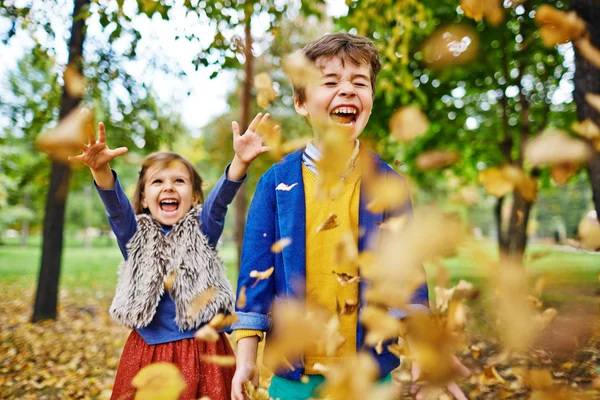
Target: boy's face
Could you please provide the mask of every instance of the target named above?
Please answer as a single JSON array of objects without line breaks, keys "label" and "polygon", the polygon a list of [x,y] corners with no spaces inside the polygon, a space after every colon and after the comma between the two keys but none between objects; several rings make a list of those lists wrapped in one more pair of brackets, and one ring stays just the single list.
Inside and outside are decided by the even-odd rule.
[{"label": "boy's face", "polygon": [[295,98],[295,108],[299,114],[308,118],[318,138],[321,129],[333,123],[349,128],[352,141],[362,133],[369,119],[373,104],[372,85],[370,77],[370,66],[366,64],[357,65],[347,61],[343,63],[339,57],[335,56],[330,58],[320,58],[315,61],[323,73],[319,82],[309,84],[305,89],[305,100],[302,104]]}]

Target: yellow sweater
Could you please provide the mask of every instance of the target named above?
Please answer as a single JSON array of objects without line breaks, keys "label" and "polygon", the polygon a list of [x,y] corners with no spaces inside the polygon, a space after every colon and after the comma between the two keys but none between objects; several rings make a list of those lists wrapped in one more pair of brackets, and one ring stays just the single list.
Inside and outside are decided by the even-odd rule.
[{"label": "yellow sweater", "polygon": [[[335,248],[345,234],[352,234],[352,243],[357,246],[359,233],[358,220],[360,193],[360,167],[355,168],[345,179],[342,193],[336,199],[320,202],[315,200],[316,188],[316,175],[303,164],[302,171],[304,185],[306,209],[306,297],[307,303],[317,304],[327,309],[332,315],[336,313],[336,306],[338,302],[342,307],[346,301],[352,301],[356,304],[358,300],[358,287],[357,283],[342,285],[338,282],[337,274],[345,273],[352,276],[358,276],[358,270],[356,265],[336,265],[334,260]],[[353,313],[341,315],[339,330],[346,340],[333,357],[327,357],[322,354],[305,353],[305,362],[306,374],[319,374],[312,369],[315,363],[325,364],[339,362],[356,354],[356,329],[358,321],[357,309]],[[338,227],[316,233],[317,228],[334,212]],[[246,337],[257,336],[262,340],[264,334],[260,331],[250,330],[236,330],[236,340]]]}]

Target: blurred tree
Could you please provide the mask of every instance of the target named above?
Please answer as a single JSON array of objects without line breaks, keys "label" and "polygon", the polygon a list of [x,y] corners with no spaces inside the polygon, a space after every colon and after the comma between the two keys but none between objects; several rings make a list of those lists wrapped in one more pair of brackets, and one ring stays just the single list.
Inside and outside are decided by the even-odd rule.
[{"label": "blurred tree", "polygon": [[[584,98],[586,93],[591,93],[600,94],[600,69],[596,67],[580,54],[577,48],[575,50],[575,59],[576,69],[574,83],[575,87],[574,98],[577,105],[577,118],[581,121],[588,119],[592,121],[598,126],[600,126],[600,112],[592,107]],[[596,48],[600,48],[600,27],[598,23],[600,20],[600,4],[594,0],[571,0],[570,5],[586,23],[590,41]],[[600,152],[595,150],[594,155],[587,168],[592,188],[594,206],[597,212],[597,216],[600,222]]]},{"label": "blurred tree", "polygon": [[[457,151],[461,160],[449,168],[466,184],[476,182],[479,172],[489,167],[509,164],[525,169],[523,151],[525,141],[548,126],[567,128],[573,120],[573,106],[557,96],[561,85],[573,75],[563,55],[572,50],[570,45],[548,49],[542,45],[534,18],[536,6],[548,3],[564,9],[564,3],[557,1],[502,2],[496,20],[476,22],[466,17],[457,0],[412,0],[394,1],[357,0],[350,2],[349,15],[338,21],[340,27],[373,38],[383,58],[383,69],[378,82],[378,90],[367,134],[379,141],[379,149],[389,161],[396,157],[407,163],[405,168],[425,187],[435,180],[442,179],[441,171],[425,173],[415,167],[415,158],[427,150],[440,149]],[[499,247],[502,253],[520,258],[525,250],[527,239],[527,224],[533,203],[514,191],[508,224],[503,224],[501,216],[505,198],[498,198],[495,212]],[[418,104],[432,123],[426,134],[406,145],[400,145],[389,136],[389,120],[395,110],[407,104]],[[440,29],[439,42],[453,58],[450,65],[427,63],[423,43],[436,29]],[[442,42],[443,34],[457,26],[465,33],[454,45],[459,46],[448,50],[451,43]],[[479,48],[473,57],[466,57],[477,44]],[[540,171],[528,171],[536,178]]]}]

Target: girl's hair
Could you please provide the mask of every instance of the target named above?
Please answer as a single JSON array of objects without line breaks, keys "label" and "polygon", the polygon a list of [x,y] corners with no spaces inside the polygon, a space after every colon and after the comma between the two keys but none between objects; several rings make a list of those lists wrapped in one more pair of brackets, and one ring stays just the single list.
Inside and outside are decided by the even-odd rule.
[{"label": "girl's hair", "polygon": [[168,152],[158,152],[151,154],[144,159],[137,183],[133,200],[133,208],[136,215],[150,212],[150,211],[142,206],[142,201],[144,193],[144,189],[147,178],[146,175],[148,169],[153,166],[157,165],[161,168],[167,168],[172,162],[177,161],[181,162],[188,170],[190,174],[193,192],[199,203],[204,203],[204,197],[202,189],[202,179],[192,164],[187,160],[176,153]]}]

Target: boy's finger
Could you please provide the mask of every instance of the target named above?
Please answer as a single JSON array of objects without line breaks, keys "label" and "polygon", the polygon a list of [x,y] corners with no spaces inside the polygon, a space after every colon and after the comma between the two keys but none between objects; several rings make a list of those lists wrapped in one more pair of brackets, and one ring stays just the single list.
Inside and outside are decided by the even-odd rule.
[{"label": "boy's finger", "polygon": [[258,113],[248,127],[248,131],[249,130],[255,131],[260,122],[260,121],[262,118],[262,113]]},{"label": "boy's finger", "polygon": [[237,122],[236,121],[232,121],[232,129],[234,137],[239,137],[240,135],[239,130],[239,126]]},{"label": "boy's finger", "polygon": [[98,123],[98,128],[99,142],[106,142],[106,134],[105,127],[102,121]]},{"label": "boy's finger", "polygon": [[94,134],[92,125],[90,124],[86,124],[85,128],[86,134],[87,137],[90,145],[92,145],[96,143],[96,139]]},{"label": "boy's finger", "polygon": [[468,400],[466,396],[455,382],[453,382],[448,385],[448,390],[456,400]]},{"label": "boy's finger", "polygon": [[128,152],[128,149],[125,147],[122,147],[118,148],[110,151],[112,152],[110,153],[113,158],[124,154]]}]

